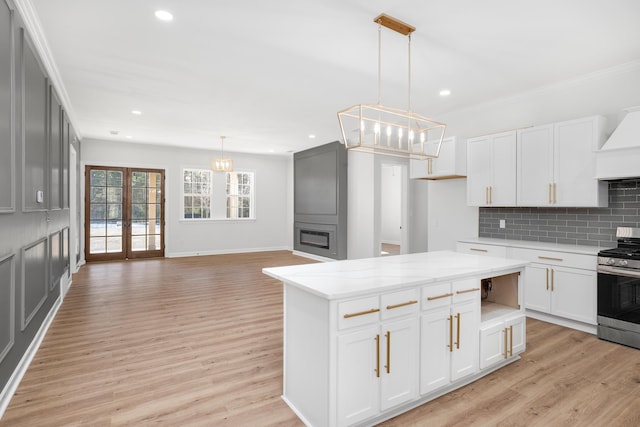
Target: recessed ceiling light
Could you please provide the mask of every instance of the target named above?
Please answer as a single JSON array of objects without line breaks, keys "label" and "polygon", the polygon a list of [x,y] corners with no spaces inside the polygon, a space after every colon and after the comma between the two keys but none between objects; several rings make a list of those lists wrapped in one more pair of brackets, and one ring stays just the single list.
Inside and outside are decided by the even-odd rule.
[{"label": "recessed ceiling light", "polygon": [[316,135],[314,134],[309,134],[308,137],[310,139],[315,139],[316,137]]},{"label": "recessed ceiling light", "polygon": [[142,113],[141,111],[137,110],[132,110],[131,113],[135,115],[141,115]]},{"label": "recessed ceiling light", "polygon": [[155,13],[156,18],[162,21],[164,21],[168,22],[173,20],[173,16],[170,12],[163,10],[157,10]]},{"label": "recessed ceiling light", "polygon": [[128,139],[132,139],[132,136],[130,135],[126,135],[127,140]]},{"label": "recessed ceiling light", "polygon": [[452,93],[451,92],[449,89],[444,89],[439,92],[440,97],[441,96],[448,96]]}]

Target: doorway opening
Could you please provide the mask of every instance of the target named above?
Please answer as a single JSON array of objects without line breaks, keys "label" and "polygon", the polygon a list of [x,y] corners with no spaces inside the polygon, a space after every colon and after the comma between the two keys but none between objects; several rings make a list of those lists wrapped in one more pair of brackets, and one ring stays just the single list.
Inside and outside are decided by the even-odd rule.
[{"label": "doorway opening", "polygon": [[398,255],[398,254],[407,253],[407,231],[406,227],[407,221],[406,216],[407,210],[406,206],[407,200],[406,184],[407,176],[407,165],[396,163],[382,163],[380,166],[380,206],[379,245],[378,254],[381,256]]},{"label": "doorway opening", "polygon": [[85,166],[85,258],[87,262],[98,261],[156,257],[164,257],[164,218],[165,208],[164,189],[165,179],[164,170],[93,166]]}]

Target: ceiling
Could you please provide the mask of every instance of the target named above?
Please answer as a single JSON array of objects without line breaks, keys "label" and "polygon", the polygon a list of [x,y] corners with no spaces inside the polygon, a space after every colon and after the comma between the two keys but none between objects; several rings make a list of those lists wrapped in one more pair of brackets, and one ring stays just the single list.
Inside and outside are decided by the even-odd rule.
[{"label": "ceiling", "polygon": [[[226,151],[283,154],[340,139],[336,111],[361,103],[375,103],[378,97],[378,28],[372,19],[384,12],[417,27],[412,37],[412,110],[435,119],[453,111],[554,84],[640,59],[640,0],[548,0],[526,1],[500,0],[247,0],[14,0],[33,8],[63,84],[63,95],[77,131],[85,138],[220,149],[220,135],[226,135]],[[408,72],[407,38],[383,27],[381,55],[382,70],[381,103],[406,109]],[[153,14],[159,9],[171,11],[174,21],[160,22]],[[449,97],[438,96],[440,89],[450,89]]]}]

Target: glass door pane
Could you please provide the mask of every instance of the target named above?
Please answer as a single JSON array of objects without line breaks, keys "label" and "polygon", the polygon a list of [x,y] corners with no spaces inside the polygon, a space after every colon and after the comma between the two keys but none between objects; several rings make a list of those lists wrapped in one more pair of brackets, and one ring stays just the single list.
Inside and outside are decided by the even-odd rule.
[{"label": "glass door pane", "polygon": [[[131,229],[130,252],[129,257],[134,258],[146,256],[163,256],[163,195],[163,172],[154,170],[131,170]],[[161,251],[162,255],[158,255]]]},{"label": "glass door pane", "polygon": [[123,213],[123,191],[125,170],[120,168],[87,167],[87,185],[85,189],[87,193],[86,205],[88,235],[86,240],[87,244],[86,260],[113,259],[122,257],[125,251]]}]

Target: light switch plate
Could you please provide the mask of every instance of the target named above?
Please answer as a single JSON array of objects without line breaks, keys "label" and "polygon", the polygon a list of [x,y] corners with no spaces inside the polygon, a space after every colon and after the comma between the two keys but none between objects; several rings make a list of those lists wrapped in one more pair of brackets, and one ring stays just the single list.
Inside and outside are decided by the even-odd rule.
[{"label": "light switch plate", "polygon": [[506,228],[506,221],[503,219],[501,219],[499,224],[499,228],[503,229]]},{"label": "light switch plate", "polygon": [[44,199],[44,195],[42,190],[37,190],[36,195],[36,202],[39,203],[43,203]]}]

